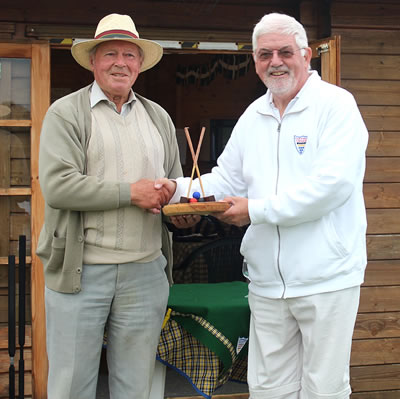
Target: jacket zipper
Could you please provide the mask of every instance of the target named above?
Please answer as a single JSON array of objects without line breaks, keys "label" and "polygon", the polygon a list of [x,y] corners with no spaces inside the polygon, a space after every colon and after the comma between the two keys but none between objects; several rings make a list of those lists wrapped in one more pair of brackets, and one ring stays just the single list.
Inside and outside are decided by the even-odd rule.
[{"label": "jacket zipper", "polygon": [[[284,298],[286,290],[286,286],[285,283],[280,266],[280,251],[281,247],[280,232],[278,224],[276,227],[278,236],[278,246],[277,263],[278,271],[282,281],[283,285],[283,290],[282,297],[280,298]],[[277,152],[277,173],[276,182],[275,193],[276,195],[278,191],[279,173],[280,172],[279,165],[279,159],[280,139],[281,123],[280,121],[277,130],[278,135]]]}]

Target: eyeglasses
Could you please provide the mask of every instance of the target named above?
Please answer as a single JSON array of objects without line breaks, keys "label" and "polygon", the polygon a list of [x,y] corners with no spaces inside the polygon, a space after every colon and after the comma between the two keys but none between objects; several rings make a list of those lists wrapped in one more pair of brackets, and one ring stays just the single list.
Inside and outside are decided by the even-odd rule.
[{"label": "eyeglasses", "polygon": [[269,61],[273,58],[274,52],[277,52],[278,57],[282,59],[289,59],[293,57],[295,52],[296,52],[301,50],[305,48],[301,48],[294,50],[286,48],[282,48],[280,49],[271,51],[267,50],[266,51],[262,50],[257,54],[257,58],[261,60],[262,61]]}]

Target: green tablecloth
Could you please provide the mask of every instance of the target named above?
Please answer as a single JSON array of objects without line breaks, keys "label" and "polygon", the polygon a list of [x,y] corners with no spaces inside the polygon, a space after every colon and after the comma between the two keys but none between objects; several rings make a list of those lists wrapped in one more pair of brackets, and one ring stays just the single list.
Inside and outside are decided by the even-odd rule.
[{"label": "green tablecloth", "polygon": [[231,282],[229,283],[203,284],[176,284],[171,289],[168,305],[171,310],[170,318],[161,332],[157,355],[158,360],[175,369],[189,379],[196,390],[206,398],[210,398],[215,390],[229,379],[246,382],[247,350],[247,344],[250,315],[247,296],[248,292],[247,283],[243,282]]},{"label": "green tablecloth", "polygon": [[[172,318],[207,347],[219,356],[224,366],[224,370],[229,369],[238,354],[237,347],[239,339],[248,337],[250,313],[248,303],[248,287],[246,282],[235,282],[208,284],[176,284],[171,289],[168,305],[173,311]],[[241,357],[247,350],[247,344],[244,351],[240,351]]]}]

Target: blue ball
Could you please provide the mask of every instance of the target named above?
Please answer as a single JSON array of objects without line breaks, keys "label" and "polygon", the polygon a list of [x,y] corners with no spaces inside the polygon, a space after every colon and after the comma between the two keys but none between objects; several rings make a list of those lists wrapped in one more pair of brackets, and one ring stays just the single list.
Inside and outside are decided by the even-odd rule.
[{"label": "blue ball", "polygon": [[193,194],[193,198],[199,199],[201,195],[200,194],[199,192],[194,192]]}]

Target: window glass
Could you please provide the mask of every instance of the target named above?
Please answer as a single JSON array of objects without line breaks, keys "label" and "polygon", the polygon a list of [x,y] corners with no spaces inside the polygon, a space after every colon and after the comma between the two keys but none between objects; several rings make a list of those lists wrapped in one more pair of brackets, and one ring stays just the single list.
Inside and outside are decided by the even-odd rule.
[{"label": "window glass", "polygon": [[30,97],[30,86],[31,76],[30,78],[31,63],[30,59],[26,59],[0,58],[0,119],[30,119],[30,112],[31,108]]},{"label": "window glass", "polygon": [[30,187],[31,184],[30,179],[30,129],[26,127],[0,127],[0,189],[9,188],[15,188]]},{"label": "window glass", "polygon": [[20,235],[26,235],[27,250],[27,254],[30,254],[31,238],[31,203],[30,196],[0,196],[0,224],[1,228],[0,235],[0,257],[6,257],[9,255],[13,255],[18,256],[18,241]]}]

